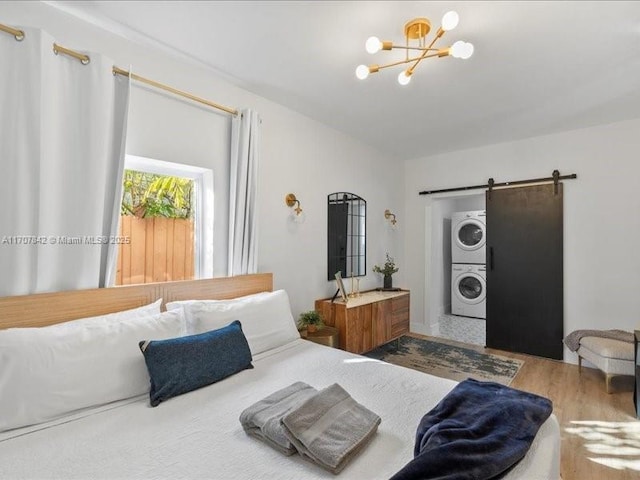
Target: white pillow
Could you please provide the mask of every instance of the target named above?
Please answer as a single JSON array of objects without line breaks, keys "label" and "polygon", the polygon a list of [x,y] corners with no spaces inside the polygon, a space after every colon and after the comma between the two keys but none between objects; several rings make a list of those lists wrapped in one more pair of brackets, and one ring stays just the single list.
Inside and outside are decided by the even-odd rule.
[{"label": "white pillow", "polygon": [[[169,302],[165,306],[167,311],[182,311],[184,315],[186,323],[186,330],[187,334],[194,334],[203,333],[208,330],[203,330],[195,324],[196,322],[190,317],[190,307],[194,306],[198,309],[203,306],[208,305],[216,305],[215,310],[221,309],[222,310],[227,309],[229,305],[235,305],[238,309],[240,304],[248,304],[265,297],[271,296],[273,292],[261,292],[259,293],[223,300],[215,300],[211,299],[203,300],[185,300]],[[230,322],[224,323],[219,327],[214,327],[214,329],[226,326]]]},{"label": "white pillow", "polygon": [[185,335],[185,324],[182,312],[165,312],[154,315],[136,316],[129,311],[81,320],[77,320],[40,328],[14,328],[0,331],[0,432],[7,430],[51,420],[73,411],[140,395],[149,391],[150,381],[145,363],[138,346],[138,341],[150,339],[165,339]]},{"label": "white pillow", "polygon": [[165,306],[167,311],[182,310],[189,305],[204,304],[225,304],[241,302],[250,302],[265,296],[271,295],[274,292],[261,292],[258,293],[226,300],[185,300],[169,302]]},{"label": "white pillow", "polygon": [[[149,304],[131,309],[116,312],[92,317],[87,317],[54,325],[52,327],[57,327],[60,325],[64,325],[68,326],[78,322],[86,325],[94,323],[101,324],[106,321],[114,322],[144,316],[156,315],[161,313],[161,307],[163,299],[161,298]],[[42,327],[46,329],[50,327]]]},{"label": "white pillow", "polygon": [[283,289],[229,300],[213,301],[202,300],[183,303],[188,334],[196,334],[223,327],[235,320],[240,320],[244,334],[247,339],[252,355],[256,355],[263,352],[301,338],[291,312],[288,295]]}]

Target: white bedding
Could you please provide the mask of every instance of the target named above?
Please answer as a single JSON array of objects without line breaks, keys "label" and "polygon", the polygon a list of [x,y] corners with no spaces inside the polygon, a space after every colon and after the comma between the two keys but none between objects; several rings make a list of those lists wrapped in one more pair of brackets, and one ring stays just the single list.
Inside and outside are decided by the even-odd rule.
[{"label": "white bedding", "polygon": [[[6,432],[0,439],[0,479],[222,479],[328,479],[336,476],[295,455],[287,457],[244,432],[238,418],[243,409],[278,389],[297,381],[303,381],[319,389],[336,382],[348,391],[354,399],[382,417],[382,421],[371,443],[345,469],[337,478],[359,480],[388,479],[412,458],[415,431],[421,417],[455,386],[455,382],[431,376],[302,340],[298,340],[254,357],[254,369],[243,371],[218,383],[169,400],[154,408],[150,407],[147,396],[88,411],[35,428]],[[541,428],[528,455],[504,478],[535,480],[555,480],[559,478],[560,435],[556,418],[552,415]]]}]

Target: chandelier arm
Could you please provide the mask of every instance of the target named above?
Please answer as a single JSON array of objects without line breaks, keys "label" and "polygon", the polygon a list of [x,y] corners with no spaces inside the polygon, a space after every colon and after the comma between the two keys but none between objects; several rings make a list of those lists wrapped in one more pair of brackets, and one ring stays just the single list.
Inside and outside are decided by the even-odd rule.
[{"label": "chandelier arm", "polygon": [[437,35],[436,36],[429,45],[424,52],[407,71],[408,75],[412,74],[414,70],[421,61],[425,58],[427,58],[436,55],[427,55],[428,52],[442,35],[439,30]]},{"label": "chandelier arm", "polygon": [[434,54],[423,56],[411,58],[409,59],[396,62],[378,66],[378,69],[381,69],[395,66],[409,63],[421,60],[424,58],[428,58],[438,56],[438,53],[434,53]]},{"label": "chandelier arm", "polygon": [[426,48],[414,47],[398,46],[394,45],[390,48],[394,49],[413,50],[415,50],[423,52],[438,50],[437,48]]}]

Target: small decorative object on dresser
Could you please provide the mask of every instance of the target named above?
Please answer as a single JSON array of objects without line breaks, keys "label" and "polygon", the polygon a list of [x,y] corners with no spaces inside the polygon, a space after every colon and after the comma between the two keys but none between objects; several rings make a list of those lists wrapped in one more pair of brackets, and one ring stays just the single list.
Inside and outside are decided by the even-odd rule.
[{"label": "small decorative object on dresser", "polygon": [[302,338],[309,341],[319,344],[324,345],[335,348],[339,348],[339,333],[338,329],[333,327],[327,326],[323,326],[322,328],[314,332],[311,332],[307,330],[302,330],[300,333]]},{"label": "small decorative object on dresser", "polygon": [[386,252],[386,260],[385,264],[381,267],[378,265],[374,265],[373,270],[374,272],[382,274],[384,276],[383,283],[383,290],[390,290],[393,288],[392,283],[392,275],[399,270],[396,266],[394,259]]},{"label": "small decorative object on dresser", "polygon": [[312,333],[316,332],[318,329],[323,327],[323,322],[322,317],[316,310],[311,310],[300,314],[298,323],[299,327],[303,327],[306,328],[307,332]]},{"label": "small decorative object on dresser", "polygon": [[341,271],[338,271],[335,275],[336,283],[338,290],[334,296],[334,298],[336,297],[339,292],[341,296],[341,297],[345,303],[348,301],[348,296],[342,280]]}]

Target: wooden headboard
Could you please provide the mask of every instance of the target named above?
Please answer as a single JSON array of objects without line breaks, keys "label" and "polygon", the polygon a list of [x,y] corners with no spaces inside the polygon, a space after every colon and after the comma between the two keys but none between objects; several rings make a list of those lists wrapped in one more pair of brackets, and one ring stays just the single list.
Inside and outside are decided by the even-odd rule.
[{"label": "wooden headboard", "polygon": [[41,327],[76,319],[106,314],[138,307],[148,304],[158,299],[163,298],[162,310],[167,302],[194,299],[226,299],[273,290],[273,279],[271,273],[196,280],[145,284],[115,287],[26,295],[0,298],[0,329],[15,327]]}]

